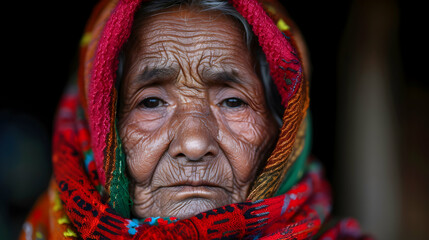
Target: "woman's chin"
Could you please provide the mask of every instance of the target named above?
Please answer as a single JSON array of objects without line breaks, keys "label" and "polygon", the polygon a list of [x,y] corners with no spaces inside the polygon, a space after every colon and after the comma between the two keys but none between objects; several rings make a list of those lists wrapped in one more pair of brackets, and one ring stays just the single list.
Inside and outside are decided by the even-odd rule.
[{"label": "woman's chin", "polygon": [[223,206],[224,204],[217,201],[207,199],[203,198],[189,198],[178,203],[170,210],[168,215],[171,217],[176,217],[179,219],[187,219],[192,217],[202,212],[203,212],[216,208]]},{"label": "woman's chin", "polygon": [[152,217],[174,217],[180,219],[187,219],[197,215],[197,214],[211,210],[231,203],[225,199],[221,200],[217,199],[217,200],[198,197],[191,197],[179,201],[169,202],[165,204],[160,205],[160,208],[154,209],[155,208],[148,209],[144,209],[147,211],[142,211],[138,209],[134,209],[135,216],[139,218]]},{"label": "woman's chin", "polygon": [[[140,205],[138,204],[134,205],[134,211],[137,217],[143,218],[146,217],[175,217],[179,219],[188,219],[202,212],[221,207],[228,204],[232,203],[232,195],[222,187],[204,186],[174,186],[172,187],[164,187],[160,188],[151,196],[153,205],[144,204]],[[148,199],[148,196],[143,195],[138,199]],[[146,201],[136,201],[139,202],[148,202]]]}]

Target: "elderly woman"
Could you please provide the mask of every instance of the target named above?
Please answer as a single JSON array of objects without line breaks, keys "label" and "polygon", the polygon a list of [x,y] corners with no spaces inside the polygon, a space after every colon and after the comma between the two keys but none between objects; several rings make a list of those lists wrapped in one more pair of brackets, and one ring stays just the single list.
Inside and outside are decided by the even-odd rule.
[{"label": "elderly woman", "polygon": [[82,39],[77,83],[72,85],[62,99],[56,121],[53,148],[54,176],[48,190],[38,201],[23,227],[21,239],[57,239],[61,238],[112,239],[302,239],[318,237],[325,239],[343,238],[352,239],[361,238],[357,223],[351,219],[342,220],[335,226],[321,231],[329,216],[331,205],[329,185],[323,178],[320,165],[315,160],[308,160],[310,145],[310,124],[306,114],[308,106],[308,65],[303,40],[278,3],[270,1],[260,2],[256,0],[155,0],[151,1],[127,0],[104,0],[95,8]]}]

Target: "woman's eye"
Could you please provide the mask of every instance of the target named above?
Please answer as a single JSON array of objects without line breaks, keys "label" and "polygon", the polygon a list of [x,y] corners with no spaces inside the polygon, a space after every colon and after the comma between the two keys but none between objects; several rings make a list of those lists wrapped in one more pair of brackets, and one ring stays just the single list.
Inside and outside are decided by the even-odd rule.
[{"label": "woman's eye", "polygon": [[245,106],[247,104],[244,101],[238,98],[227,98],[229,99],[225,99],[221,104],[222,106],[230,108],[237,108]]},{"label": "woman's eye", "polygon": [[164,106],[165,102],[162,100],[158,98],[154,97],[149,97],[140,102],[139,106],[145,108],[155,108]]}]

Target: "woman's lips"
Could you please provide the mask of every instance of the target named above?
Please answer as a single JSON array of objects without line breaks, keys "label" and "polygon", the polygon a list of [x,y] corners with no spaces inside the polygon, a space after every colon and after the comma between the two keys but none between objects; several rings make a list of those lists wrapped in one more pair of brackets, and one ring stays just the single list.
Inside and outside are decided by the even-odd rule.
[{"label": "woman's lips", "polygon": [[227,196],[227,190],[224,188],[216,184],[207,182],[180,182],[159,188],[159,190],[168,191],[171,193],[172,198],[178,201],[193,198],[217,199]]},{"label": "woman's lips", "polygon": [[171,188],[172,192],[175,192],[174,198],[178,200],[183,200],[191,198],[197,198],[216,199],[226,194],[224,189],[220,187],[206,186],[202,185],[198,186],[186,185],[182,185],[180,186],[173,186],[168,188]]}]

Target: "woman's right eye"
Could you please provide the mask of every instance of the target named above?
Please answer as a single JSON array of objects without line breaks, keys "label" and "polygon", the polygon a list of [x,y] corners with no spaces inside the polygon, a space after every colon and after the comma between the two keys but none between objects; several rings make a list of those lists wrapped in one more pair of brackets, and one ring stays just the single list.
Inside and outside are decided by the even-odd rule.
[{"label": "woman's right eye", "polygon": [[154,97],[148,97],[150,98],[146,98],[139,103],[139,106],[143,108],[149,108],[151,109],[161,107],[165,105],[165,101],[164,101],[161,99]]}]

